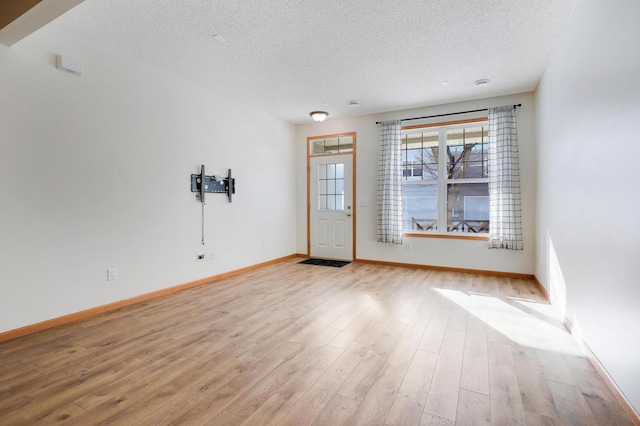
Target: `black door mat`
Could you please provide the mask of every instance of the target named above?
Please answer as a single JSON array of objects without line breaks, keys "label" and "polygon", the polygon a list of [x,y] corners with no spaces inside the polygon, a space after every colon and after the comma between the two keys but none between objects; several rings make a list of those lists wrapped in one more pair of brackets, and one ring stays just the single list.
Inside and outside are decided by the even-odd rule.
[{"label": "black door mat", "polygon": [[298,263],[302,264],[306,264],[323,266],[338,267],[342,267],[351,263],[348,261],[330,260],[314,258],[309,258]]}]

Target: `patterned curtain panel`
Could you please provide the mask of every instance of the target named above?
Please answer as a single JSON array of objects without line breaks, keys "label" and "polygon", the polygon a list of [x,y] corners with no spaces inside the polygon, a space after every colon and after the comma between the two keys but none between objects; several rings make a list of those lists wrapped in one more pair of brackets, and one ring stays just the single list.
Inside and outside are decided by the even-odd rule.
[{"label": "patterned curtain panel", "polygon": [[489,248],[523,250],[521,215],[521,201],[517,130],[515,111],[512,105],[489,109],[489,183],[490,217]]},{"label": "patterned curtain panel", "polygon": [[402,169],[401,146],[401,126],[399,120],[382,122],[380,126],[380,146],[378,168],[377,211],[377,238],[378,242],[398,244],[402,244],[403,227],[402,218]]}]

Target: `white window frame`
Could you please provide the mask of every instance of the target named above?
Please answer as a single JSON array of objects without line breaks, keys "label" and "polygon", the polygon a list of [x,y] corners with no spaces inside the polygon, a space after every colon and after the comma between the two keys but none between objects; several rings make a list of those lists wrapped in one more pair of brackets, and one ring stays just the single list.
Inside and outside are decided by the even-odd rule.
[{"label": "white window frame", "polygon": [[403,128],[402,133],[404,144],[404,136],[410,134],[432,132],[438,131],[438,180],[420,179],[407,179],[404,175],[404,163],[403,166],[403,178],[402,185],[410,185],[431,182],[437,186],[437,231],[429,230],[424,231],[404,229],[404,234],[411,236],[433,236],[459,238],[482,239],[488,239],[488,234],[484,233],[452,232],[447,230],[448,221],[447,212],[447,191],[448,185],[458,183],[472,184],[475,183],[489,183],[489,178],[478,178],[450,179],[446,178],[447,174],[446,137],[447,131],[458,129],[474,127],[484,127],[488,128],[489,124],[488,117],[481,117],[483,118],[469,120],[462,123],[438,123],[421,126],[410,126],[410,128]]}]

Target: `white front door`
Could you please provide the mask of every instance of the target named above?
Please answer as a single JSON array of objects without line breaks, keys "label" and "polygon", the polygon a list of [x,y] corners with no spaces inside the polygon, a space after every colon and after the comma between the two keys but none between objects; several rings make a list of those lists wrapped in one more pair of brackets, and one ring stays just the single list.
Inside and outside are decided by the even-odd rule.
[{"label": "white front door", "polygon": [[352,201],[353,187],[352,154],[338,154],[314,156],[310,157],[309,186],[310,256],[329,259],[353,260],[353,229],[354,211]]}]

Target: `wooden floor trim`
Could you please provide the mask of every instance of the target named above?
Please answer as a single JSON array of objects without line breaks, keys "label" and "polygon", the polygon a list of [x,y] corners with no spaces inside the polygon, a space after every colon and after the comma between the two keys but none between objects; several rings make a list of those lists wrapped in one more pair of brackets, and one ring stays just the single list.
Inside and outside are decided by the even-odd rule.
[{"label": "wooden floor trim", "polygon": [[134,304],[202,285],[212,283],[219,280],[283,261],[298,257],[294,254],[258,264],[208,277],[179,285],[144,294],[104,305],[73,313],[8,331],[0,333],[0,342],[7,341],[15,338],[34,333],[54,327],[87,318]]},{"label": "wooden floor trim", "polygon": [[500,271],[482,270],[450,267],[408,263],[392,262],[368,259],[363,259],[359,258],[355,260],[355,262],[401,267],[405,267],[430,270],[466,273],[485,275],[514,278],[527,279],[535,280],[535,276],[532,274],[527,274],[507,272]]},{"label": "wooden floor trim", "polygon": [[[615,398],[635,425],[640,426],[640,415],[631,404],[608,373],[597,357],[586,343],[586,342],[578,337],[574,332],[574,325],[565,317],[564,324],[567,329],[584,349],[588,359],[603,381],[612,393]],[[534,281],[540,290],[551,304],[553,305],[546,287],[540,282],[538,278],[534,276]]]},{"label": "wooden floor trim", "polygon": [[578,338],[573,332],[574,328],[573,324],[566,317],[564,323],[565,326],[583,348],[588,359],[603,381],[612,393],[616,400],[620,404],[627,415],[636,426],[640,426],[640,414],[632,405],[601,363],[600,361],[588,345],[584,340]]},{"label": "wooden floor trim", "polygon": [[535,275],[533,278],[533,279],[536,284],[540,290],[544,295],[549,302],[550,304],[551,302],[550,297],[548,292],[546,288],[539,280]]}]

